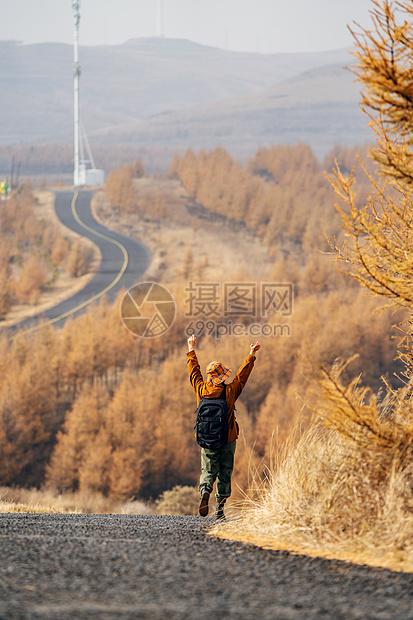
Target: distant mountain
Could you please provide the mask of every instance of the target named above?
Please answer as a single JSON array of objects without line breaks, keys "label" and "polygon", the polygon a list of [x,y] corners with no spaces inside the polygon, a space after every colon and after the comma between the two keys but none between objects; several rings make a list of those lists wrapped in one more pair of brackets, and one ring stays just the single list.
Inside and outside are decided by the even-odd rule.
[{"label": "distant mountain", "polygon": [[[89,137],[100,142],[121,143],[135,141],[147,147],[164,144],[173,147],[213,147],[218,143],[236,151],[246,152],[260,144],[303,141],[315,145],[316,150],[326,149],[335,142],[352,143],[365,140],[368,135],[363,118],[358,110],[358,88],[354,85],[352,75],[341,68],[353,60],[347,50],[305,54],[257,54],[232,52],[200,45],[185,40],[153,38],[132,40],[120,46],[81,47],[81,115]],[[73,112],[72,80],[73,70],[73,51],[70,45],[53,43],[22,45],[11,42],[0,42],[0,70],[2,89],[0,112],[0,144],[31,143],[40,141],[69,142],[72,136]]]},{"label": "distant mountain", "polygon": [[306,143],[311,145],[315,153],[323,157],[334,144],[354,145],[371,140],[371,132],[367,127],[367,119],[358,108],[359,88],[355,83],[352,74],[340,65],[331,65],[315,69],[257,93],[235,98],[178,112],[161,114],[146,120],[102,130],[93,135],[96,143],[129,143],[158,146],[162,144],[170,148],[181,149],[193,145],[199,148],[210,149],[220,145],[240,156],[248,156],[254,153],[258,147],[274,144],[289,144]]}]

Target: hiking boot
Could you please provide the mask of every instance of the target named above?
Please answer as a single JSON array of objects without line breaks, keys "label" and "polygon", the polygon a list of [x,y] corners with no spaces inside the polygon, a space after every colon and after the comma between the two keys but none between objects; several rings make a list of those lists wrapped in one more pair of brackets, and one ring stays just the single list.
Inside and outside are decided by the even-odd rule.
[{"label": "hiking boot", "polygon": [[215,519],[220,520],[226,519],[225,518],[224,509],[225,499],[218,501],[216,506]]},{"label": "hiking boot", "polygon": [[209,499],[210,493],[207,489],[203,489],[202,493],[201,494],[201,499],[199,507],[199,515],[205,518],[208,514],[209,505]]}]

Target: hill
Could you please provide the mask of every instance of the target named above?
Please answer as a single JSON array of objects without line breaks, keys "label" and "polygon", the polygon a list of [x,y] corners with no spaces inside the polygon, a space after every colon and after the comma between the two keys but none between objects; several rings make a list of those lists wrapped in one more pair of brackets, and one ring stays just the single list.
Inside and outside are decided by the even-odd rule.
[{"label": "hill", "polygon": [[[247,142],[259,147],[265,136],[265,143],[307,141],[314,138],[316,151],[320,140],[315,136],[321,131],[325,134],[324,141],[329,143],[360,141],[360,127],[357,89],[352,82],[352,75],[340,68],[352,61],[347,50],[306,54],[260,54],[232,52],[199,45],[185,40],[152,38],[131,40],[120,46],[81,47],[80,58],[82,67],[81,94],[82,117],[90,138],[119,143],[134,139],[148,147],[164,143],[185,147],[198,147],[223,143],[230,148],[245,150]],[[2,111],[0,119],[0,143],[70,142],[72,135],[72,77],[73,51],[70,45],[55,43],[21,45],[14,42],[0,42],[0,71],[2,78]],[[328,110],[328,133],[322,125]]]},{"label": "hill", "polygon": [[310,70],[259,92],[217,102],[178,112],[163,113],[146,120],[102,130],[96,133],[93,139],[98,143],[125,143],[162,145],[179,151],[192,145],[199,148],[212,149],[218,144],[239,156],[247,157],[252,155],[258,147],[267,147],[272,145],[305,143],[310,145],[317,155],[324,156],[335,144],[352,145],[367,141],[370,135],[365,116],[358,108],[359,88],[354,81],[353,75],[339,63]]}]

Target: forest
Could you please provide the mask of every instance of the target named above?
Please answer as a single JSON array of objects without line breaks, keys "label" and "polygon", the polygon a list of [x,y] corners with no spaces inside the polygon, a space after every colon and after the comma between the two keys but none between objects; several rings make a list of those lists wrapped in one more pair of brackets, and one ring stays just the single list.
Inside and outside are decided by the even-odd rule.
[{"label": "forest", "polygon": [[43,291],[52,287],[63,272],[76,278],[88,272],[94,257],[93,250],[80,240],[70,240],[58,226],[37,216],[36,211],[37,201],[30,183],[26,182],[6,200],[1,202],[0,209],[0,320],[4,320],[15,304],[36,306]]},{"label": "forest", "polygon": [[[265,478],[268,468],[295,428],[302,432],[309,424],[313,399],[309,381],[314,371],[306,361],[307,353],[329,368],[357,352],[358,356],[345,371],[347,378],[360,376],[380,398],[383,376],[394,387],[400,383],[395,375],[400,369],[392,326],[403,320],[403,312],[382,315],[379,304],[340,271],[328,255],[331,250],[326,237],[340,243],[345,239],[334,205],[334,192],[325,175],[337,158],[343,171],[350,171],[357,151],[365,154],[366,148],[335,148],[321,164],[307,145],[262,148],[243,166],[222,149],[174,156],[165,179],[153,180],[160,187],[150,198],[139,189],[145,171],[141,161],[113,170],[106,181],[104,203],[98,214],[103,221],[109,215],[133,233],[137,223],[159,234],[166,229],[171,238],[178,223],[182,233],[175,252],[162,251],[162,260],[171,271],[159,271],[158,281],[174,293],[178,315],[172,328],[159,339],[136,339],[121,323],[119,308],[124,292],[112,307],[104,300],[81,316],[67,320],[61,330],[47,325],[32,335],[21,331],[10,341],[5,333],[1,336],[0,409],[0,485],[49,488],[57,493],[76,490],[121,499],[152,499],[176,485],[196,485],[199,472],[199,451],[193,435],[195,398],[187,376],[185,300],[187,283],[200,277],[205,283],[212,277],[210,263],[218,246],[210,246],[210,261],[205,260],[201,271],[193,247],[185,239],[193,237],[192,222],[222,241],[231,235],[238,241],[238,251],[246,256],[255,243],[267,256],[266,269],[251,256],[248,269],[240,270],[236,254],[231,258],[233,269],[221,274],[221,281],[293,283],[294,307],[290,317],[273,314],[264,321],[289,323],[289,336],[265,337],[252,375],[236,407],[241,430],[234,479],[235,496],[241,497],[251,484],[251,470]],[[41,264],[45,275],[38,288],[45,284],[53,261],[68,268],[70,249],[64,239],[44,222],[36,221],[33,210],[35,197],[28,186],[2,209],[2,234],[9,244],[2,254],[2,277],[11,300],[23,290],[25,265]],[[198,353],[202,368],[218,356],[235,371],[247,355],[249,337],[202,337]],[[186,190],[185,212],[174,212],[161,189],[170,178]],[[355,168],[360,206],[368,190],[368,178],[360,167]],[[17,260],[21,260],[20,275],[13,269]],[[233,319],[245,324],[249,319],[241,315]]]}]

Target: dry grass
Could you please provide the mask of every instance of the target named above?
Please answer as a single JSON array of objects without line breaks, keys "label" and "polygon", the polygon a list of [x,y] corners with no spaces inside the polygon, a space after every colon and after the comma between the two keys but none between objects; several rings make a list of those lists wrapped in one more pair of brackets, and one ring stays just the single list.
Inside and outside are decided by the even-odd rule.
[{"label": "dry grass", "polygon": [[[281,462],[272,466],[261,489],[255,488],[243,506],[240,516],[213,530],[214,535],[251,542],[271,549],[288,549],[293,552],[340,559],[398,570],[413,572],[413,460],[412,389],[409,384],[397,391],[390,391],[381,403],[355,380],[344,386],[340,378],[347,364],[338,364],[330,373],[320,366],[314,384],[317,388],[317,417],[297,442],[292,438],[287,444]],[[252,476],[253,480],[263,477],[259,471]]]},{"label": "dry grass", "polygon": [[158,514],[171,515],[188,515],[193,516],[198,514],[198,509],[200,494],[196,488],[189,486],[182,486],[178,485],[171,489],[164,491],[156,501],[156,509]]},{"label": "dry grass", "polygon": [[93,514],[152,514],[153,510],[150,505],[138,500],[128,500],[122,501],[108,498],[98,493],[70,493],[56,494],[48,490],[28,489],[0,487],[0,513],[60,513]]},{"label": "dry grass", "polygon": [[75,511],[67,511],[59,510],[53,507],[38,505],[25,504],[9,502],[0,501],[0,513],[54,513],[71,512]]},{"label": "dry grass", "polygon": [[413,524],[412,499],[406,498],[406,490],[411,488],[412,467],[397,472],[395,464],[386,478],[378,483],[376,476],[377,470],[373,454],[359,454],[356,447],[343,440],[334,433],[315,427],[305,432],[296,446],[289,444],[283,461],[257,497],[256,491],[253,499],[245,501],[239,516],[215,527],[211,534],[224,538],[249,542],[265,548],[289,550],[294,553],[340,559],[353,562],[385,567],[395,570],[413,572]]}]

